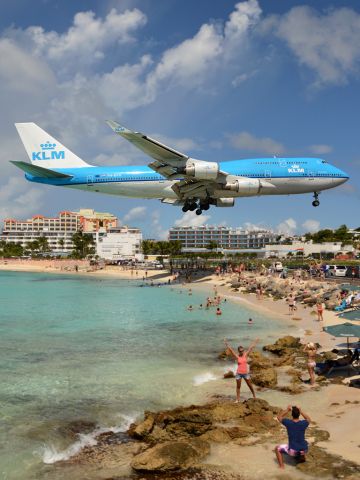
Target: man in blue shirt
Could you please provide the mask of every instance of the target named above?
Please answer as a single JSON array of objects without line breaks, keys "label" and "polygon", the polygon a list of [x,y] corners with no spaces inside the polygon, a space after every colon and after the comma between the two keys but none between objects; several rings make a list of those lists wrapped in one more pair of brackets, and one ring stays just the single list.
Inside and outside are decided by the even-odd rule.
[{"label": "man in blue shirt", "polygon": [[[298,406],[288,406],[287,409],[279,413],[277,417],[280,423],[286,427],[288,436],[288,444],[279,445],[275,447],[275,452],[280,468],[284,468],[283,453],[285,453],[296,458],[300,462],[305,462],[305,455],[308,449],[308,444],[305,438],[305,432],[311,421],[308,415],[303,412]],[[292,419],[284,418],[291,410]],[[304,420],[300,420],[300,415],[303,415]]]}]

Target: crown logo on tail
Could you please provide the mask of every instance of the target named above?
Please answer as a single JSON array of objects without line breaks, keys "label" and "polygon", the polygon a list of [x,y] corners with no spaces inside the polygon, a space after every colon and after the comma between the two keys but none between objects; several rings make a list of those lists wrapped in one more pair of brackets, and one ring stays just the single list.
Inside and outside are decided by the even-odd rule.
[{"label": "crown logo on tail", "polygon": [[56,143],[52,143],[49,141],[45,142],[47,143],[40,144],[40,146],[43,151],[48,150],[52,150],[56,147]]}]

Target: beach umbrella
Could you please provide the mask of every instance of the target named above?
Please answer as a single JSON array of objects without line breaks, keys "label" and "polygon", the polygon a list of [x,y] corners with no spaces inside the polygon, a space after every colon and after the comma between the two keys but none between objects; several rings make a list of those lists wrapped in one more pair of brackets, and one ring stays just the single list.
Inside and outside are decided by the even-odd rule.
[{"label": "beach umbrella", "polygon": [[345,312],[339,315],[339,317],[344,319],[345,320],[356,321],[360,321],[360,308],[359,310],[358,308],[347,312]]},{"label": "beach umbrella", "polygon": [[349,350],[349,337],[353,337],[358,338],[360,337],[360,325],[356,325],[352,323],[348,322],[346,322],[346,323],[324,327],[324,331],[336,337],[345,337],[347,338],[347,342],[348,348]]}]

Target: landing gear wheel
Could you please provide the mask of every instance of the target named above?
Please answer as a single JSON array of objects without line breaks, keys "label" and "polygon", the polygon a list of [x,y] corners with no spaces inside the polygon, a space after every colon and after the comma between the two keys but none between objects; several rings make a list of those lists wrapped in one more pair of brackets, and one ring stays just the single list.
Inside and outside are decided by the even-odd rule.
[{"label": "landing gear wheel", "polygon": [[202,214],[202,210],[203,209],[199,208],[197,209],[196,210],[196,215],[201,215]]},{"label": "landing gear wheel", "polygon": [[209,203],[201,203],[200,206],[201,209],[206,211],[209,210],[210,206]]},{"label": "landing gear wheel", "polygon": [[189,207],[190,212],[191,211],[195,211],[197,209],[197,205],[196,203],[192,203]]},{"label": "landing gear wheel", "polygon": [[316,192],[314,192],[314,201],[312,203],[313,206],[316,207],[320,205],[320,203],[318,199],[319,194]]},{"label": "landing gear wheel", "polygon": [[189,209],[187,205],[186,205],[185,204],[182,208],[182,210],[185,214]]}]

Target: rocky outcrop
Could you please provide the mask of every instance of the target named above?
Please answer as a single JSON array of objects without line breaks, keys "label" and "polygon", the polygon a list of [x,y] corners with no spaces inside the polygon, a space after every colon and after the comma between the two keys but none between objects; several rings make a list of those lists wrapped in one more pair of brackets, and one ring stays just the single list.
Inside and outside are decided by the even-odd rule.
[{"label": "rocky outcrop", "polygon": [[300,338],[291,336],[286,336],[281,338],[280,338],[273,344],[265,345],[263,348],[264,351],[270,352],[279,356],[289,355],[294,353],[302,348],[302,346],[300,342]]},{"label": "rocky outcrop", "polygon": [[182,440],[165,442],[150,448],[135,456],[131,462],[131,466],[134,470],[142,472],[166,472],[180,470],[185,470],[195,465],[209,453],[210,449],[209,443],[200,439],[194,439],[191,441],[186,441]]},{"label": "rocky outcrop", "polygon": [[256,435],[268,435],[268,431],[276,431],[280,429],[279,424],[274,417],[278,409],[269,405],[264,399],[250,399],[241,404],[218,402],[200,406],[193,406],[155,413],[147,412],[143,421],[132,425],[128,432],[129,435],[146,443],[147,448],[133,458],[131,465],[134,470],[141,472],[167,472],[188,469],[197,465],[209,452],[209,442],[224,443],[230,441],[238,442]]}]

